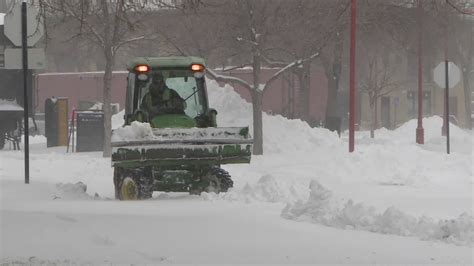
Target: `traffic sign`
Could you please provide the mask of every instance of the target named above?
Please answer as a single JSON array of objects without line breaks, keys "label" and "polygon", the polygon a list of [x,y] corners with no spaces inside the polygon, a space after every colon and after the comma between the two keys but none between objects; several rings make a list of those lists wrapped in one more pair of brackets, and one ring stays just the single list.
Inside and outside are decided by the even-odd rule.
[{"label": "traffic sign", "polygon": [[[452,62],[448,62],[448,76],[449,86],[447,86],[451,89],[455,87],[459,82],[460,80],[461,72],[459,68]],[[445,88],[446,86],[446,77],[445,62],[441,62],[434,70],[434,80],[437,85],[441,88]]]},{"label": "traffic sign", "polygon": [[[21,23],[21,5],[16,3],[9,13],[5,14],[4,19],[4,33],[7,38],[16,46],[22,46]],[[33,46],[40,40],[44,33],[44,24],[38,9],[35,6],[29,5],[27,9],[27,36],[28,46]]]}]

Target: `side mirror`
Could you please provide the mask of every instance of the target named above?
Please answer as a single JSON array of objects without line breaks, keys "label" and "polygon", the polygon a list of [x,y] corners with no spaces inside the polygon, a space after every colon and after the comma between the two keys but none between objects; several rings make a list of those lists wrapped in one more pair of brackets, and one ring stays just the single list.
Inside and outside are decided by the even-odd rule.
[{"label": "side mirror", "polygon": [[124,115],[125,126],[126,125],[130,125],[133,120],[133,115],[131,114],[128,114]]},{"label": "side mirror", "polygon": [[198,115],[195,119],[197,126],[201,128],[210,127],[217,127],[216,117],[217,115],[217,111],[214,109],[208,109],[204,114]]},{"label": "side mirror", "polygon": [[147,81],[149,77],[147,74],[141,73],[143,74],[139,74],[137,77],[138,80],[143,81]]},{"label": "side mirror", "polygon": [[217,127],[217,116],[218,112],[215,109],[211,108],[212,109],[208,109],[207,113],[206,111],[206,116],[207,116],[211,127]]}]

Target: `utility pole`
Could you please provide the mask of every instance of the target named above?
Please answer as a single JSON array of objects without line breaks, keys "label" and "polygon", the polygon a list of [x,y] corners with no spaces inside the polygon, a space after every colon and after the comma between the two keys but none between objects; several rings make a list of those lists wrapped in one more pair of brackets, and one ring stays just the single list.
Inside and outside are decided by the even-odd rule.
[{"label": "utility pole", "polygon": [[418,120],[416,132],[416,143],[420,144],[424,144],[424,133],[422,117],[423,117],[423,76],[422,71],[423,73],[422,58],[422,49],[423,19],[423,11],[422,0],[418,0]]},{"label": "utility pole", "polygon": [[354,138],[355,130],[355,97],[356,93],[355,82],[355,69],[356,47],[356,0],[351,0],[351,22],[350,45],[350,78],[349,109],[349,152],[353,152],[355,147],[355,142]]}]

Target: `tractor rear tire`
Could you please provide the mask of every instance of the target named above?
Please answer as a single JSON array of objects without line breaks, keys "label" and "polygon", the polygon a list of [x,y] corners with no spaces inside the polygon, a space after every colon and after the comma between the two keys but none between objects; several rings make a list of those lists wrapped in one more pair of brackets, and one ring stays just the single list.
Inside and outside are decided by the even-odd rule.
[{"label": "tractor rear tire", "polygon": [[191,188],[189,192],[193,195],[200,195],[203,191],[208,193],[213,192],[217,194],[222,192],[226,192],[233,187],[233,182],[229,173],[223,169],[219,167],[215,166],[210,169],[206,176],[202,180],[200,185],[197,185]]},{"label": "tractor rear tire", "polygon": [[226,192],[231,188],[233,187],[233,181],[231,178],[230,174],[225,170],[219,167],[215,167],[213,168],[212,169],[212,174],[217,178],[219,185],[219,191],[217,192]]}]

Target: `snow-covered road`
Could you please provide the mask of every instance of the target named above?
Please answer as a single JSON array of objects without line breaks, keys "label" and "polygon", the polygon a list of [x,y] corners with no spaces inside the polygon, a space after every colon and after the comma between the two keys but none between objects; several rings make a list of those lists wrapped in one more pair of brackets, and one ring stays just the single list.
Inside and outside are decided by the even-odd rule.
[{"label": "snow-covered road", "polygon": [[[192,196],[181,193],[155,193],[152,200],[136,202],[120,202],[113,199],[112,170],[109,159],[102,158],[100,153],[66,153],[64,148],[46,148],[44,137],[31,138],[31,185],[23,185],[23,152],[8,150],[0,151],[0,262],[62,263],[223,264],[432,264],[473,265],[472,246],[474,242],[472,152],[472,133],[452,127],[452,155],[443,154],[443,139],[438,136],[441,120],[436,117],[425,119],[426,146],[413,145],[416,122],[411,121],[394,131],[378,130],[374,141],[364,132],[358,132],[355,154],[347,154],[347,135],[340,138],[324,129],[312,129],[300,121],[264,115],[265,156],[253,156],[251,165],[232,165],[223,167],[233,175],[235,186],[228,194]],[[229,87],[220,88],[210,83],[211,106],[219,110],[219,122],[222,126],[250,124],[251,110]],[[318,189],[308,189],[312,179],[318,183]]]},{"label": "snow-covered road", "polygon": [[[300,263],[315,264],[345,263],[358,264],[397,263],[427,264],[431,263],[468,264],[471,260],[471,248],[419,240],[415,238],[379,234],[350,230],[342,230],[315,224],[291,221],[280,218],[282,204],[257,202],[249,203],[224,201],[180,194],[162,196],[146,202],[121,202],[110,200],[94,200],[80,194],[69,191],[67,195],[50,183],[33,182],[30,186],[25,186],[19,181],[2,181],[2,191],[16,191],[2,196],[2,239],[1,256],[8,261],[24,261],[33,256],[37,258],[36,262],[44,260],[62,264],[69,260],[78,263],[129,263],[172,264],[176,263],[221,264],[229,263],[282,264]],[[62,197],[53,201],[58,194]]]}]

